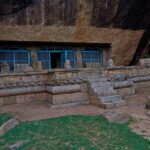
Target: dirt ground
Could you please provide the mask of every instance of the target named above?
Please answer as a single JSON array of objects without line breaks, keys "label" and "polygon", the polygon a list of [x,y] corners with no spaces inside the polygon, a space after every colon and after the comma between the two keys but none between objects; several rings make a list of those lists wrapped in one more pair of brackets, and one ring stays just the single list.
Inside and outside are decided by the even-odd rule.
[{"label": "dirt ground", "polygon": [[[17,117],[22,121],[32,121],[44,119],[51,118],[59,117],[69,115],[100,115],[107,111],[115,111],[113,110],[106,110],[96,106],[87,105],[81,106],[71,107],[55,109],[50,109],[50,107],[46,104],[33,104],[31,105],[19,105],[1,106],[0,108],[0,112],[9,112],[13,114]],[[118,108],[117,110],[122,112],[126,112],[127,113],[134,118],[135,118],[133,122],[130,126],[133,131],[139,134],[144,136],[146,138],[150,139],[150,116],[147,115],[147,111],[149,111],[145,109],[145,106],[147,101],[146,94],[142,95],[141,93],[135,95],[126,97],[127,106]]]}]

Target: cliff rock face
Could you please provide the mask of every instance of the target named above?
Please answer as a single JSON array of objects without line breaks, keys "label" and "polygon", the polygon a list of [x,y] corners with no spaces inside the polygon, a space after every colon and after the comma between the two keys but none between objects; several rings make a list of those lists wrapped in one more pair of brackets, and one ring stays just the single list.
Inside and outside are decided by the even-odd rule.
[{"label": "cliff rock face", "polygon": [[[12,0],[0,0],[0,40],[13,41],[37,41],[60,42],[95,43],[105,43],[112,44],[111,56],[114,60],[115,64],[120,65],[128,65],[132,61],[135,54],[139,52],[144,48],[144,44],[143,46],[139,46],[139,43],[142,37],[144,32],[148,32],[149,27],[150,23],[150,1],[148,0],[140,1],[142,0]],[[141,47],[143,48],[138,50],[136,53],[137,47]],[[149,41],[149,36],[147,36],[145,40]],[[145,47],[147,43],[146,41]]]}]

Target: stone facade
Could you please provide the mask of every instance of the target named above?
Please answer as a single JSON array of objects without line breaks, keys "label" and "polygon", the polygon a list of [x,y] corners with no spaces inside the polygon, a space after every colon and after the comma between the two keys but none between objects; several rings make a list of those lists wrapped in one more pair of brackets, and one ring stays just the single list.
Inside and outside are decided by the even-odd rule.
[{"label": "stone facade", "polygon": [[[51,106],[55,108],[58,107],[70,106],[82,104],[93,103],[95,97],[91,95],[92,90],[99,94],[110,94],[110,98],[112,98],[112,94],[118,94],[122,96],[133,95],[135,92],[140,91],[141,88],[150,88],[150,76],[149,67],[117,67],[113,68],[108,68],[107,71],[105,69],[105,75],[101,74],[101,70],[93,69],[60,70],[46,71],[42,72],[22,73],[0,74],[0,106],[4,105],[17,104],[23,104],[38,103],[49,102]],[[89,89],[89,81],[90,81],[92,88]],[[119,73],[119,76],[115,76]]]},{"label": "stone facade", "polygon": [[[120,95],[124,96],[128,95],[132,95],[138,92],[142,91],[147,88],[149,89],[150,83],[150,69],[149,65],[143,65],[141,66],[127,66],[129,67],[122,66],[110,67],[108,68],[104,71],[109,81],[110,79],[111,83],[111,84],[116,90]],[[145,61],[148,62],[148,60]]]},{"label": "stone facade", "polygon": [[[0,29],[0,40],[11,41],[23,41],[27,41],[50,42],[71,43],[82,44],[83,42],[85,46],[89,43],[93,44],[97,43],[101,44],[105,43],[110,44],[111,42],[111,52],[110,57],[114,60],[114,64],[117,65],[128,65],[132,59],[137,47],[140,40],[142,36],[144,31],[142,30],[138,30],[138,31],[118,29],[106,28],[84,27],[80,27],[68,26],[70,27],[62,26],[58,27],[52,26],[45,26],[41,28],[41,26],[25,26],[27,27],[21,26],[2,26],[1,24]],[[22,39],[19,38],[22,37]],[[26,30],[23,29],[25,28]],[[127,55],[122,55],[125,54]]]}]

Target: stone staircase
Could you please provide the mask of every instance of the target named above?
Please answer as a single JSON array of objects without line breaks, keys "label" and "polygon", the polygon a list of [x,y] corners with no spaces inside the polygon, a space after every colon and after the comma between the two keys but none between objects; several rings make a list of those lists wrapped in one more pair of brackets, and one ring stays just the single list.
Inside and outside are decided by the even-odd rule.
[{"label": "stone staircase", "polygon": [[107,81],[107,78],[106,78],[98,75],[96,76],[89,76],[88,75],[87,80],[89,84],[88,86],[89,90],[89,93],[91,101],[92,104],[97,105],[106,109],[108,109],[124,106],[125,104],[125,102],[120,95],[118,95],[116,91],[112,88],[114,87],[109,84],[111,83]]}]

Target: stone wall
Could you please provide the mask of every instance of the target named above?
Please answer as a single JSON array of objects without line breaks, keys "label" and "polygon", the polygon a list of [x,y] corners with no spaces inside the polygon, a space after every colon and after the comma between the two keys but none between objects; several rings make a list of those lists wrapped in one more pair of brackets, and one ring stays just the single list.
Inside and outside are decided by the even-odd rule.
[{"label": "stone wall", "polygon": [[129,67],[121,66],[117,66],[115,67],[111,67],[106,69],[105,73],[106,75],[114,78],[114,79],[117,78],[117,75],[120,75],[120,78],[122,77],[121,75],[124,75],[124,78],[128,78],[141,77],[145,77],[150,75],[150,68],[149,66],[145,67],[147,66],[127,66]]},{"label": "stone wall", "polygon": [[41,103],[46,102],[50,103],[53,107],[55,106],[59,106],[67,104],[68,105],[86,103],[88,103],[88,99],[87,82],[80,78],[80,76],[82,71],[80,70],[54,70],[56,71],[51,71],[27,73],[21,73],[1,74],[0,77],[0,105],[20,104]]},{"label": "stone wall", "polygon": [[[146,93],[144,92],[149,90],[147,89],[150,89],[150,67],[148,66],[131,66],[127,67],[123,66],[119,66],[117,67],[106,68],[108,69],[105,72],[105,73],[107,77],[109,81],[110,79],[111,84],[118,93],[123,96],[132,95],[136,93],[140,93],[142,94]],[[150,92],[150,90],[148,91]],[[149,92],[146,92],[147,93]]]}]

